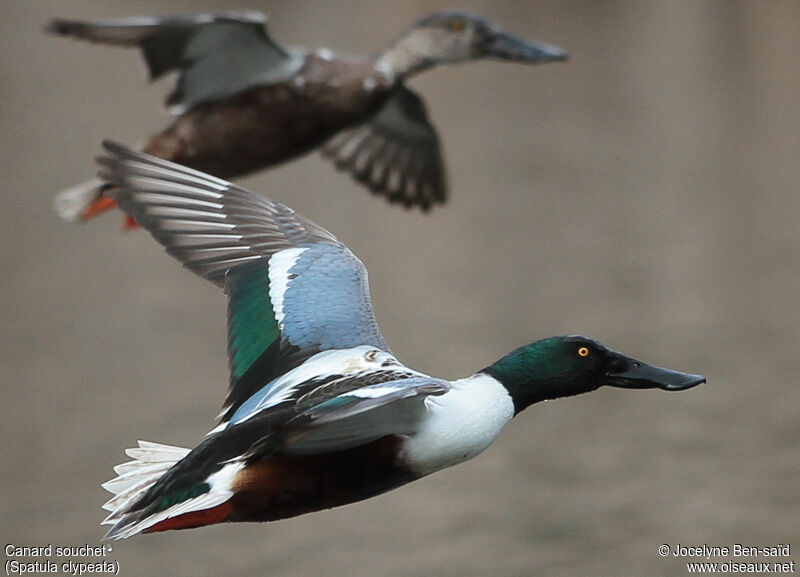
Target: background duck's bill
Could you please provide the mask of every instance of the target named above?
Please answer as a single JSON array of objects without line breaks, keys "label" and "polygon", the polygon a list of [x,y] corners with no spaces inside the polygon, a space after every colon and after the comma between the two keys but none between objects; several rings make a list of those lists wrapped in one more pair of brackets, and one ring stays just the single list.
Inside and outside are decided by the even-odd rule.
[{"label": "background duck's bill", "polygon": [[499,30],[494,32],[486,47],[486,55],[490,57],[507,60],[520,61],[533,63],[553,61],[563,61],[568,59],[568,53],[559,47],[531,42],[517,37],[506,32]]}]

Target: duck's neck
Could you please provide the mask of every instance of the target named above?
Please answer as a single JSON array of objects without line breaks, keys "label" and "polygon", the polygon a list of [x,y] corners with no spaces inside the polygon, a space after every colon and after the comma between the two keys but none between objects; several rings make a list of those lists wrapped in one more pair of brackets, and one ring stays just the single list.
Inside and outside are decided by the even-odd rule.
[{"label": "duck's neck", "polygon": [[419,52],[418,41],[415,37],[415,31],[402,36],[393,44],[378,54],[375,60],[375,68],[397,81],[401,81],[432,67],[437,63],[431,58]]},{"label": "duck's neck", "polygon": [[599,388],[599,384],[589,383],[569,377],[561,364],[555,360],[552,354],[550,338],[517,349],[481,371],[499,381],[508,391],[513,401],[516,414],[535,403],[547,400],[580,394]]}]

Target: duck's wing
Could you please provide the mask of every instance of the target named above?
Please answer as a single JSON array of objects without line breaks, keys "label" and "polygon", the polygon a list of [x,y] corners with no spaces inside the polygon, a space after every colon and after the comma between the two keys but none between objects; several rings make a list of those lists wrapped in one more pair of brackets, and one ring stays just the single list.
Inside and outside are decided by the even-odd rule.
[{"label": "duck's wing", "polygon": [[267,33],[265,15],[255,11],[231,11],[227,12],[177,15],[162,17],[135,17],[96,21],[53,20],[46,27],[47,32],[105,44],[126,47],[140,47],[152,81],[171,71],[178,71],[177,85],[167,100],[167,104],[176,114],[198,103],[227,97],[259,84],[271,83],[287,77],[299,70],[303,63],[303,55],[284,49],[273,41]]},{"label": "duck's wing", "polygon": [[337,134],[323,148],[323,155],[332,160],[338,169],[349,172],[353,177],[375,193],[385,195],[390,202],[398,202],[408,207],[418,206],[424,210],[430,209],[434,204],[445,202],[447,197],[447,184],[439,139],[435,129],[429,120],[424,103],[418,95],[406,86],[400,85],[394,89],[388,100],[370,120],[356,127]]},{"label": "duck's wing", "polygon": [[215,429],[214,433],[221,434],[259,421],[259,430],[273,433],[250,446],[245,455],[263,457],[274,451],[297,453],[318,453],[338,451],[364,444],[389,435],[409,435],[414,433],[426,411],[423,402],[428,396],[442,395],[450,389],[450,384],[400,365],[390,354],[365,347],[352,349],[323,352],[260,390],[238,409],[227,423]]},{"label": "duck's wing", "polygon": [[448,382],[422,375],[414,375],[367,386],[357,386],[310,406],[287,424],[281,451],[300,454],[331,452],[343,450],[368,443],[389,435],[411,435],[417,431],[421,420],[426,413],[424,401],[427,397],[443,395],[451,388]]},{"label": "duck's wing", "polygon": [[335,236],[289,208],[223,180],[106,141],[107,156],[97,160],[102,166],[100,177],[119,188],[115,196],[121,208],[130,215],[189,270],[225,289],[228,296],[228,341],[231,376],[229,391],[223,410],[225,420],[258,389],[320,351],[365,345],[388,351],[375,319],[369,295],[367,272],[362,263]]},{"label": "duck's wing", "polygon": [[[305,413],[315,407],[345,393],[361,394],[353,391],[378,385],[385,385],[381,391],[385,392],[401,383],[420,378],[430,381],[430,377],[401,365],[390,353],[370,346],[361,345],[353,348],[322,351],[308,358],[300,365],[264,385],[244,402],[226,422],[220,425],[219,430],[265,415],[276,407],[289,407],[292,417]],[[287,416],[283,421],[289,421]]]}]

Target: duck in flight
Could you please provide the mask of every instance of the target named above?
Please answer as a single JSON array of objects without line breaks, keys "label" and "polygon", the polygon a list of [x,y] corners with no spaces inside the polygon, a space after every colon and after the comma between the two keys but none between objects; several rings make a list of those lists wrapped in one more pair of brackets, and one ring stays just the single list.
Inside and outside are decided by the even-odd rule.
[{"label": "duck in flight", "polygon": [[[116,46],[140,48],[152,81],[170,72],[177,72],[177,84],[167,99],[168,109],[178,116],[166,129],[150,138],[142,148],[146,153],[228,179],[284,162],[323,145],[324,155],[374,193],[383,195],[388,201],[425,210],[446,200],[447,187],[439,140],[421,98],[405,84],[411,76],[438,65],[488,58],[533,64],[567,59],[567,54],[558,48],[518,38],[475,14],[457,11],[437,12],[422,19],[376,56],[345,56],[326,49],[311,50],[279,45],[268,35],[265,15],[252,11],[130,18],[91,22],[54,19],[46,28],[50,33]],[[55,203],[58,213],[67,220],[86,219],[114,205],[102,184],[94,180],[59,193]]]},{"label": "duck in flight", "polygon": [[223,289],[228,299],[228,339],[230,386],[218,426],[193,450],[147,442],[127,452],[134,459],[115,468],[118,476],[103,486],[115,495],[103,506],[109,511],[107,539],[234,521],[271,521],[364,500],[481,454],[513,417],[535,402],[593,391],[601,386],[678,391],[706,382],[702,376],[655,367],[633,359],[582,336],[551,337],[523,346],[469,377],[453,381],[433,377],[402,365],[390,352],[374,319],[365,267],[347,247],[332,234],[283,205],[219,179],[107,141],[100,176],[111,185],[120,207],[135,219],[185,267]]}]

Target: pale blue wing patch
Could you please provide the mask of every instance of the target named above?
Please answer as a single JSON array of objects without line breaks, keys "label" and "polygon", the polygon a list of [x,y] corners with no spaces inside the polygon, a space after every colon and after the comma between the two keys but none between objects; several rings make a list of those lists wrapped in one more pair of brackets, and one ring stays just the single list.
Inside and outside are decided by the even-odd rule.
[{"label": "pale blue wing patch", "polygon": [[[284,249],[273,254],[265,268],[262,262],[239,266],[227,274],[226,284],[229,300],[229,348],[231,364],[231,386],[224,410],[223,420],[233,417],[237,420],[274,404],[275,400],[290,394],[294,383],[303,381],[278,377],[322,351],[349,349],[355,347],[387,349],[372,313],[364,267],[344,246],[312,245]],[[329,368],[325,361],[318,360],[321,375]],[[304,379],[314,377],[313,373],[301,371]]]},{"label": "pale blue wing patch", "polygon": [[362,263],[344,246],[316,244],[296,254],[293,264],[288,270],[288,279],[279,301],[280,307],[273,298],[283,337],[287,343],[303,349],[315,348],[319,350],[346,349],[366,344],[388,352],[387,346],[377,326],[370,300],[367,273]]}]

